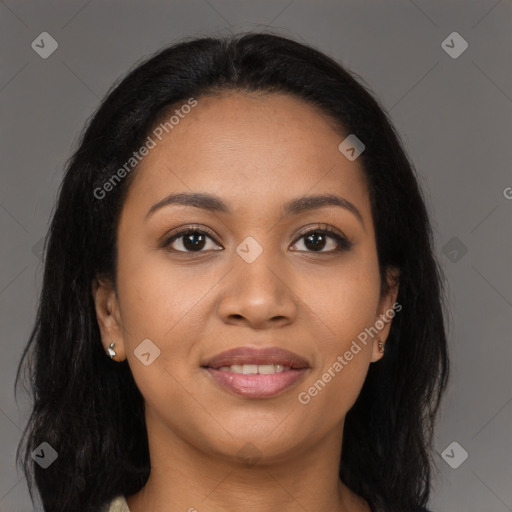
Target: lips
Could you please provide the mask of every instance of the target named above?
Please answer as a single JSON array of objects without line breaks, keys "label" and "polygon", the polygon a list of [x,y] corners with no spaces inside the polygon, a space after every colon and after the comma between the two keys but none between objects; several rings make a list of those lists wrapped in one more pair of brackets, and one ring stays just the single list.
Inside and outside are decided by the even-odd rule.
[{"label": "lips", "polygon": [[213,380],[217,384],[223,389],[233,394],[247,398],[270,398],[281,394],[297,384],[310,369],[310,364],[306,359],[292,352],[277,347],[263,348],[259,349],[247,347],[242,347],[221,353],[208,360],[202,367]]},{"label": "lips", "polygon": [[203,366],[215,369],[228,366],[237,365],[280,365],[284,367],[289,367],[293,369],[302,369],[310,366],[307,360],[297,354],[278,347],[261,348],[241,347],[220,353],[207,361]]}]

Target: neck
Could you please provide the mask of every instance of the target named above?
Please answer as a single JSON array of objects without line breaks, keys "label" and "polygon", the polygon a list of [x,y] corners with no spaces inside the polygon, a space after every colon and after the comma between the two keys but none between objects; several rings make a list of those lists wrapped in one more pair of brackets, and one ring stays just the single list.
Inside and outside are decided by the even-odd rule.
[{"label": "neck", "polygon": [[339,512],[371,512],[367,502],[353,492],[339,480],[338,473],[342,436],[342,427],[313,446],[296,447],[293,454],[268,455],[261,453],[251,444],[246,447],[247,454],[254,457],[246,462],[235,454],[231,457],[202,451],[182,437],[178,437],[161,423],[153,423],[148,431],[151,465],[151,473],[146,485],[136,494],[126,498],[131,512],[140,512],[150,510],[166,512],[182,511],[195,512],[238,511],[243,508],[244,512],[269,512],[277,510],[284,512],[318,512],[327,510]]}]

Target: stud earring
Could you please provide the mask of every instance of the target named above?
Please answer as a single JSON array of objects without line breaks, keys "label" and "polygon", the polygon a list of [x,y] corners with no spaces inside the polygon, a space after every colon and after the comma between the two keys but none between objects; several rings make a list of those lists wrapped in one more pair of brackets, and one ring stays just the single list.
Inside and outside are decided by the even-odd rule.
[{"label": "stud earring", "polygon": [[114,349],[115,344],[116,343],[112,342],[107,349],[108,354],[112,360],[117,355],[115,350]]},{"label": "stud earring", "polygon": [[381,342],[383,341],[379,339],[378,344],[378,346],[379,352],[383,353],[384,351],[384,342]]}]

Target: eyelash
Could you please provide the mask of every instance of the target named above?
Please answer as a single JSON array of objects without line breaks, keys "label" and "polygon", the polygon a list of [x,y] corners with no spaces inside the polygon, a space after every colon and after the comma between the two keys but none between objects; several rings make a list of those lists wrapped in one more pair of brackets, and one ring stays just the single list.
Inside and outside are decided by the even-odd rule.
[{"label": "eyelash", "polygon": [[[320,250],[322,251],[294,251],[297,252],[305,252],[315,254],[332,254],[350,250],[354,244],[347,238],[336,230],[325,224],[323,227],[317,227],[308,229],[302,232],[292,245],[294,245],[303,238],[312,233],[323,234],[327,235],[337,243],[337,249],[326,251]],[[216,240],[213,232],[205,228],[201,228],[192,226],[187,226],[185,227],[179,228],[169,237],[165,239],[162,245],[163,248],[167,248],[176,240],[188,234],[198,234],[205,235],[212,239],[217,245],[221,245]],[[168,249],[176,253],[193,254],[199,254],[207,251],[202,250],[198,251],[181,251],[173,249]]]}]

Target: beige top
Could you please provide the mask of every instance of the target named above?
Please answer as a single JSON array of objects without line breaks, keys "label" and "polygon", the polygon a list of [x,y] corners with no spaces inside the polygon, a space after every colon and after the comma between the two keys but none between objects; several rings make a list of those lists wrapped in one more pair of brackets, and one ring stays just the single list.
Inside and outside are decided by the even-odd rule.
[{"label": "beige top", "polygon": [[126,501],[124,497],[125,496],[119,496],[113,500],[110,504],[110,509],[109,507],[108,512],[130,512]]}]

